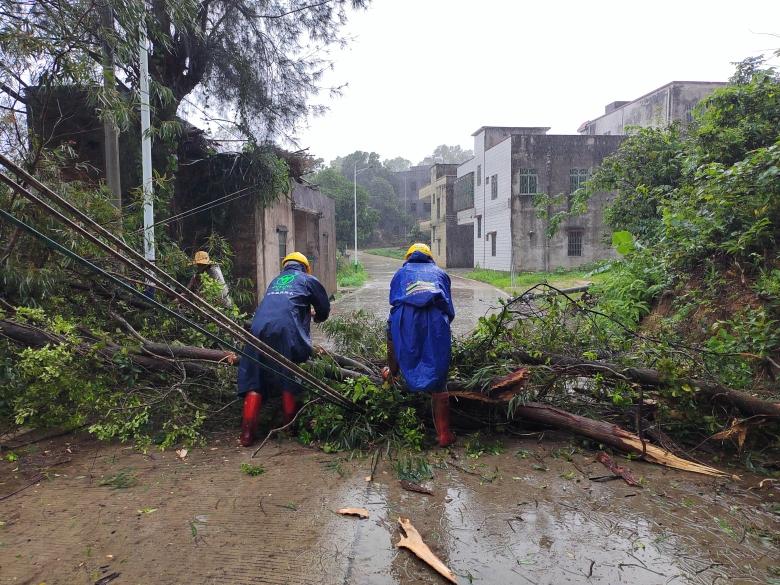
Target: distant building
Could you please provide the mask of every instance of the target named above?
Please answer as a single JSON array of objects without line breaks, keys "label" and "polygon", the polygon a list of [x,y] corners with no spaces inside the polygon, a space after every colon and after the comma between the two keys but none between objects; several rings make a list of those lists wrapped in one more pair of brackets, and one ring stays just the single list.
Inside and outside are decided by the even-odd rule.
[{"label": "distant building", "polygon": [[[262,298],[269,282],[280,270],[280,262],[284,255],[297,249],[308,256],[314,273],[322,282],[329,294],[336,292],[335,202],[317,189],[294,179],[290,193],[280,193],[274,202],[264,206],[246,174],[245,157],[240,153],[215,153],[212,144],[201,130],[183,120],[179,120],[184,130],[177,154],[179,165],[175,178],[175,193],[167,210],[157,208],[158,217],[183,214],[180,218],[156,229],[165,230],[190,256],[205,246],[210,235],[214,233],[226,238],[233,251],[232,277],[252,279],[257,298]],[[67,143],[75,154],[75,160],[61,170],[66,179],[86,181],[97,186],[104,180],[105,172],[103,126],[83,88],[65,86],[44,90],[30,89],[27,119],[31,136],[52,149]],[[122,190],[125,197],[140,184],[139,141],[140,130],[135,128],[120,135],[119,145]],[[276,149],[278,155],[287,160],[293,175],[298,175],[295,154]],[[211,208],[196,211],[199,207],[231,194],[231,198]]]},{"label": "distant building", "polygon": [[458,225],[473,227],[473,263],[483,268],[507,271],[531,271],[573,267],[613,255],[607,230],[601,217],[609,194],[600,194],[591,199],[588,214],[567,219],[551,239],[546,236],[548,220],[538,218],[533,198],[540,193],[562,197],[561,207],[547,208],[548,216],[568,206],[571,194],[582,185],[594,168],[608,155],[615,151],[624,137],[614,136],[547,135],[548,127],[482,127],[473,133],[475,157],[457,167],[457,178],[454,184],[454,202]]},{"label": "distant building", "polygon": [[468,225],[458,225],[455,207],[454,186],[457,176],[458,164],[449,164],[437,163],[430,167],[430,183],[419,189],[419,198],[423,205],[430,208],[430,217],[428,221],[421,222],[420,226],[423,231],[430,230],[431,249],[438,265],[444,267],[473,267],[473,229]]},{"label": "distant building", "polygon": [[411,166],[408,170],[394,172],[391,181],[393,186],[401,208],[412,215],[418,222],[428,220],[430,215],[430,203],[418,200],[418,191],[430,181],[430,165]]},{"label": "distant building", "polygon": [[673,81],[632,101],[616,101],[605,106],[605,113],[601,116],[583,123],[578,130],[579,134],[596,135],[625,135],[627,127],[632,126],[662,128],[678,120],[684,127],[692,120],[692,111],[696,104],[715,90],[727,84],[722,82]]}]

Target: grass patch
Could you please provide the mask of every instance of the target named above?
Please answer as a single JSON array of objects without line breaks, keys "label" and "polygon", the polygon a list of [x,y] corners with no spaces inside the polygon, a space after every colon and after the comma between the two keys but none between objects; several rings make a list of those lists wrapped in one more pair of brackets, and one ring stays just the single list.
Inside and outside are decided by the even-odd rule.
[{"label": "grass patch", "polygon": [[551,272],[524,272],[515,274],[513,284],[510,272],[476,268],[464,276],[468,278],[490,284],[511,294],[520,293],[536,284],[545,282],[559,288],[567,288],[577,286],[587,282],[599,283],[604,277],[605,272],[599,271],[598,266],[591,265],[568,270],[562,269]]},{"label": "grass patch", "polygon": [[246,463],[242,463],[240,467],[241,471],[245,474],[251,477],[255,477],[261,475],[265,473],[265,468],[261,465],[255,465]]},{"label": "grass patch", "polygon": [[357,265],[350,262],[344,262],[338,267],[337,276],[337,283],[339,288],[356,288],[362,286],[368,278],[368,274],[363,265],[359,261]]},{"label": "grass patch", "polygon": [[406,252],[406,248],[393,247],[381,248],[368,249],[364,251],[370,254],[392,258],[402,260],[404,259]]}]

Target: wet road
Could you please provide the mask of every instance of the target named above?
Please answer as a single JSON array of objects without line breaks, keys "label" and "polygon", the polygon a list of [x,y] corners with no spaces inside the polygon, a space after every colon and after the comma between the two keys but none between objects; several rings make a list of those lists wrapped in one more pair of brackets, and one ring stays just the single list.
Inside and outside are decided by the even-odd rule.
[{"label": "wet road", "polygon": [[[394,273],[402,264],[401,260],[360,253],[359,257],[370,277],[364,286],[346,294],[333,304],[333,314],[363,309],[380,318],[385,319],[390,310],[388,301],[390,282]],[[461,277],[451,272],[453,302],[456,310],[456,317],[452,324],[453,334],[457,336],[467,335],[474,328],[478,319],[498,307],[498,298],[506,298],[507,294],[489,285]],[[324,339],[320,331],[314,331],[315,342],[322,343]]]},{"label": "wet road", "polygon": [[[270,442],[254,460],[249,450],[235,446],[235,433],[224,433],[180,460],[173,451],[143,454],[129,447],[63,438],[19,450],[19,461],[0,460],[0,496],[23,490],[0,502],[0,584],[92,585],[111,582],[116,585],[141,583],[324,585],[437,585],[445,582],[406,550],[398,550],[398,516],[409,517],[427,544],[455,572],[459,584],[601,585],[712,584],[770,583],[778,557],[771,537],[777,530],[775,489],[754,490],[759,478],[745,474],[743,481],[716,480],[635,461],[626,463],[645,488],[630,487],[621,481],[597,482],[588,479],[606,474],[591,452],[576,450],[567,436],[548,432],[540,444],[536,436],[503,440],[504,453],[471,458],[458,446],[450,452],[430,451],[436,477],[426,483],[433,496],[401,490],[391,461],[381,460],[372,482],[367,482],[371,460],[328,454],[286,440]],[[345,506],[365,507],[371,515],[366,521],[334,513]],[[101,484],[119,474],[134,480],[118,490]],[[265,472],[253,478],[241,472],[241,462],[262,465]]]}]

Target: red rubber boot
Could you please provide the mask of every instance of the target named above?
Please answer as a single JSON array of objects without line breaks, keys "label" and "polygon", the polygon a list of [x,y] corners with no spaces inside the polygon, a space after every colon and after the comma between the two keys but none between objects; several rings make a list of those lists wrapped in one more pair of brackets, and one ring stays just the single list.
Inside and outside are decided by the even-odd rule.
[{"label": "red rubber boot", "polygon": [[262,402],[262,395],[254,391],[250,391],[245,394],[243,409],[242,428],[240,438],[240,444],[245,447],[251,446],[254,442],[258,424],[260,410]]},{"label": "red rubber boot", "polygon": [[282,408],[285,424],[290,424],[297,413],[298,409],[298,406],[295,395],[291,391],[283,390],[282,393]]},{"label": "red rubber boot", "polygon": [[441,392],[439,393],[432,393],[432,409],[434,425],[437,432],[438,442],[440,447],[446,447],[454,443],[456,439],[455,435],[450,429],[450,419],[449,396],[447,392]]}]

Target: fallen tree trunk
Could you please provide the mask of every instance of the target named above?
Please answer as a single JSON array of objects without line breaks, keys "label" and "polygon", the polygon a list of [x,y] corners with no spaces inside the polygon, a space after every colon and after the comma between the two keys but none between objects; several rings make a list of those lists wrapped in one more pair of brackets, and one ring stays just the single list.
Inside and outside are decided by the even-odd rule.
[{"label": "fallen tree trunk", "polygon": [[645,460],[672,468],[718,477],[731,477],[726,473],[705,465],[683,459],[657,446],[642,440],[636,435],[616,425],[573,414],[555,407],[538,403],[530,402],[516,408],[515,414],[525,419],[562,429],[584,436],[622,451],[642,455]]},{"label": "fallen tree trunk", "polygon": [[[39,348],[49,344],[56,345],[63,343],[64,339],[39,328],[7,320],[0,320],[0,334],[4,335],[10,339],[25,346]],[[189,375],[202,375],[209,372],[210,368],[191,363],[177,361],[172,351],[169,358],[150,355],[143,355],[138,352],[130,352],[128,356],[133,363],[141,367],[156,371],[178,371],[183,368]],[[109,344],[96,350],[92,346],[84,344],[77,348],[85,352],[94,351],[108,361],[112,361],[115,356],[124,349],[116,344]],[[201,348],[188,348],[192,350],[199,350],[205,352],[215,351]],[[219,352],[224,360],[228,352]],[[221,361],[203,357],[199,359],[206,359],[210,361]],[[152,344],[167,347],[163,344]]]},{"label": "fallen tree trunk", "polygon": [[[568,373],[589,375],[600,374],[607,378],[617,379],[636,383],[646,386],[659,387],[668,386],[669,382],[658,370],[647,368],[628,367],[618,364],[597,360],[585,360],[554,354],[533,354],[520,350],[513,355],[523,364],[536,365],[545,365],[564,370]],[[696,379],[676,379],[674,383],[687,385],[695,390],[696,394],[715,400],[726,401],[748,415],[760,414],[780,417],[780,402],[771,402],[755,397],[743,392],[727,388],[717,383]]]}]

